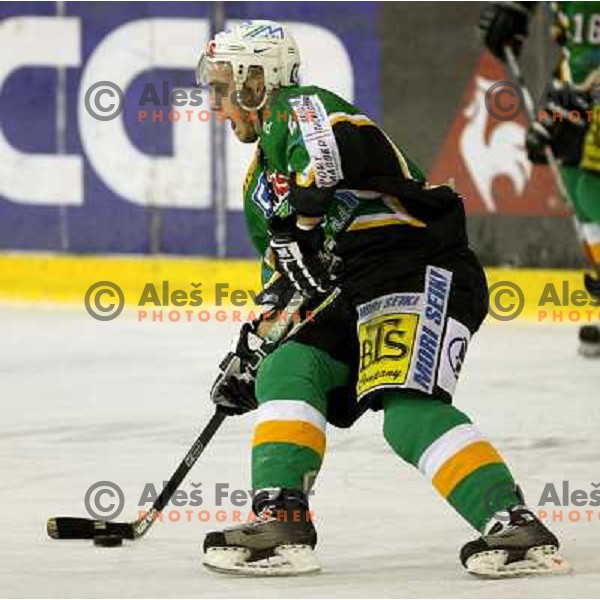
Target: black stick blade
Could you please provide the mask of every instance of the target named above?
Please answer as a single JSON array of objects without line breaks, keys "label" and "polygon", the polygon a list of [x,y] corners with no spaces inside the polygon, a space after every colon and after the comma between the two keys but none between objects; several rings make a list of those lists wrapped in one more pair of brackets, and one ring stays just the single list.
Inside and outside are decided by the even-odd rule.
[{"label": "black stick blade", "polygon": [[47,532],[49,536],[54,539],[92,539],[99,535],[117,535],[124,539],[134,539],[134,533],[132,523],[125,523],[102,521],[95,520],[87,518],[69,517],[56,517],[48,520],[47,525]]}]

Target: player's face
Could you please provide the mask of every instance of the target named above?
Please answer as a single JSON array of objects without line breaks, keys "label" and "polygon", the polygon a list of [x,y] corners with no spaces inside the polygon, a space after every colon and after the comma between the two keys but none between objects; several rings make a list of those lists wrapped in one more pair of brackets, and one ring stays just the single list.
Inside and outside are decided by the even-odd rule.
[{"label": "player's face", "polygon": [[235,90],[231,66],[226,64],[217,64],[209,67],[207,77],[207,82],[210,95],[210,109],[221,113],[220,119],[229,121],[232,129],[237,138],[244,143],[254,143],[258,137],[252,121],[248,117],[248,113],[232,102],[232,98],[235,98],[234,91]]}]

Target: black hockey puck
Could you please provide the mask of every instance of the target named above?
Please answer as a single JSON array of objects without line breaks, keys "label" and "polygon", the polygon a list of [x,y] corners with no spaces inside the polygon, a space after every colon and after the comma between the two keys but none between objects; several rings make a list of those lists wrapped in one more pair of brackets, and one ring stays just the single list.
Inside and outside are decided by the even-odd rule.
[{"label": "black hockey puck", "polygon": [[123,542],[123,538],[118,535],[112,534],[108,534],[106,535],[99,535],[94,538],[94,545],[102,547],[117,547],[122,546]]}]

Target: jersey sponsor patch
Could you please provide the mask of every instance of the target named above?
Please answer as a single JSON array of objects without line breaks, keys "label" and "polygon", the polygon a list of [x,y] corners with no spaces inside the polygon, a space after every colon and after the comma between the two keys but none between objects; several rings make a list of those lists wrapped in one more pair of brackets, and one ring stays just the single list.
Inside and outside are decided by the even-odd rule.
[{"label": "jersey sponsor patch", "polygon": [[337,190],[334,195],[335,201],[331,205],[324,221],[324,228],[327,242],[333,243],[336,236],[348,228],[354,217],[354,212],[360,203],[359,197],[350,191],[342,190]]},{"label": "jersey sponsor patch", "polygon": [[392,313],[406,310],[418,314],[421,310],[423,295],[419,293],[395,293],[382,296],[358,306],[358,319],[359,324],[367,321],[370,317],[379,315]]},{"label": "jersey sponsor patch", "polygon": [[[444,369],[443,375],[444,389],[451,394],[453,389],[450,374],[454,377],[455,386],[469,339],[462,343],[466,328],[456,321],[449,331],[453,338],[443,337],[446,326],[448,304],[452,280],[452,272],[437,267],[429,266],[426,272],[424,292],[388,294],[358,306],[358,333],[360,345],[359,373],[357,387],[358,399],[376,390],[395,387],[417,390],[431,394]],[[440,361],[440,355],[447,339],[448,353],[446,361]]]},{"label": "jersey sponsor patch", "polygon": [[453,395],[466,355],[471,336],[470,332],[467,327],[455,319],[449,317],[443,342],[437,381],[437,385],[451,395]]},{"label": "jersey sponsor patch", "polygon": [[271,185],[276,196],[278,200],[283,200],[289,195],[290,191],[290,178],[283,173],[277,172],[272,172],[268,174],[267,178]]},{"label": "jersey sponsor patch", "polygon": [[359,399],[371,391],[385,387],[401,385],[406,381],[413,351],[416,332],[420,316],[410,313],[394,313],[374,317],[359,326],[360,363],[357,387],[357,393]]},{"label": "jersey sponsor patch", "polygon": [[377,389],[400,386],[406,382],[410,366],[422,303],[422,294],[414,293],[398,293],[380,297],[358,307],[358,333],[360,348],[360,355],[357,393],[359,398]]},{"label": "jersey sponsor patch", "polygon": [[258,177],[255,188],[252,194],[252,200],[261,210],[267,219],[271,218],[274,214],[284,217],[288,214],[288,206],[286,200],[290,189],[288,177],[280,173],[272,173],[266,174],[263,170]]},{"label": "jersey sponsor patch", "polygon": [[273,208],[275,197],[271,187],[263,170],[259,176],[254,190],[252,196],[253,201],[261,210],[265,216],[265,217],[270,218],[273,212]]},{"label": "jersey sponsor patch", "polygon": [[343,179],[340,154],[330,121],[323,103],[317,95],[302,95],[297,97],[289,99],[289,104],[294,112],[294,116],[299,125],[305,146],[310,158],[310,163],[314,172],[314,176],[317,187],[329,187],[333,186]]},{"label": "jersey sponsor patch", "polygon": [[408,378],[407,386],[430,394],[434,387],[443,333],[445,325],[448,302],[452,280],[452,272],[436,267],[428,266],[426,273],[423,311],[416,342],[415,355]]}]

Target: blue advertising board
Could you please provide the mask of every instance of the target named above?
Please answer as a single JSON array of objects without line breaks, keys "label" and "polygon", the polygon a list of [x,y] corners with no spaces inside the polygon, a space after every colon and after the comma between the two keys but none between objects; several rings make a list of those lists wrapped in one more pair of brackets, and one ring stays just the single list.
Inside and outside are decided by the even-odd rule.
[{"label": "blue advertising board", "polygon": [[[0,249],[86,253],[159,253],[216,256],[216,172],[226,179],[226,255],[249,256],[253,253],[245,232],[241,203],[242,178],[253,149],[239,144],[227,130],[223,169],[215,170],[214,124],[208,122],[206,102],[192,107],[195,65],[212,28],[216,4],[199,2],[0,2],[0,52],[2,56],[0,107]],[[256,18],[281,21],[288,25],[297,39],[303,59],[302,80],[329,88],[352,100],[375,119],[380,117],[379,50],[376,3],[280,2],[219,2],[227,23]],[[115,117],[102,121],[89,113],[91,98],[109,114],[112,96],[106,85],[122,90],[125,109]]]}]

